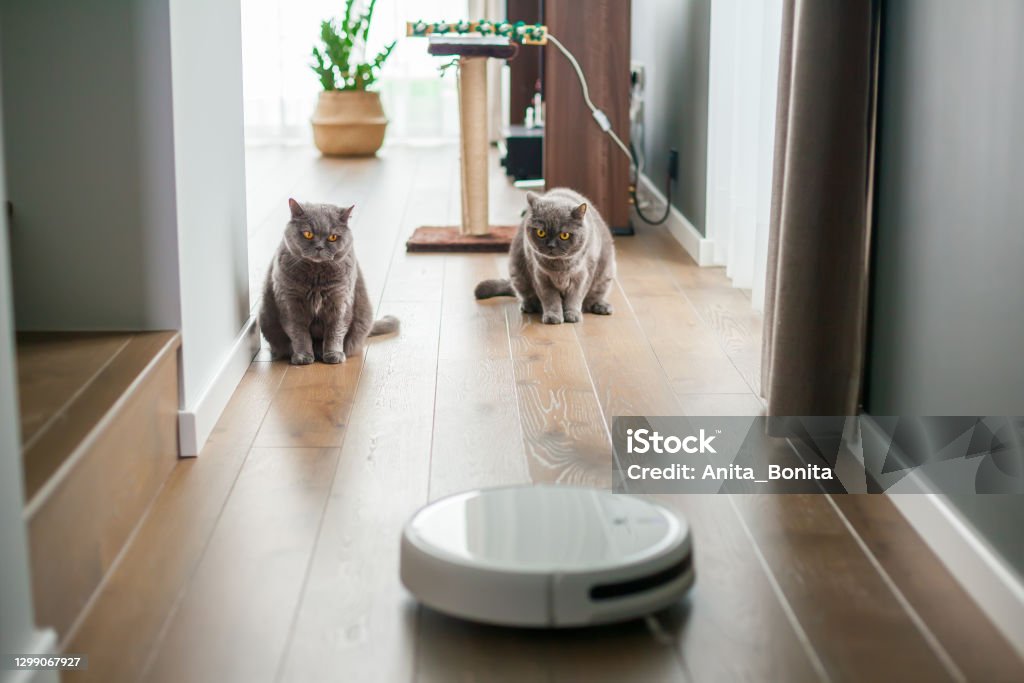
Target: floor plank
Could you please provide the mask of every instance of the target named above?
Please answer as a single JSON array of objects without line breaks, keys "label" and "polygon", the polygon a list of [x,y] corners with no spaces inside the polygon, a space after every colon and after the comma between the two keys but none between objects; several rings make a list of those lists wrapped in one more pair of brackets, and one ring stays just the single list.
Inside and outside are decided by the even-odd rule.
[{"label": "floor plank", "polygon": [[[613,433],[614,417],[620,415],[671,415],[680,412],[677,400],[654,352],[632,312],[632,308],[619,288],[614,287],[609,297],[616,311],[609,317],[585,314],[580,323],[571,326],[584,356],[608,433]],[[675,681],[688,679],[676,647],[671,615],[656,615],[646,620],[640,619],[591,631],[577,630],[560,637],[554,646],[558,655],[552,658],[554,681],[576,676],[586,680],[612,681],[629,679],[659,681]]]},{"label": "floor plank", "polygon": [[[532,481],[609,488],[611,484],[611,444],[587,365],[571,324],[547,325],[541,323],[538,315],[524,315],[515,306],[506,306],[518,406],[522,432]],[[609,321],[595,317],[594,326],[609,325]]]},{"label": "floor plank", "polygon": [[[947,572],[933,570],[942,563],[910,526],[888,498],[876,495],[847,495],[830,497],[907,600],[927,624],[967,678],[972,681],[1024,681],[1024,661],[1010,657],[991,657],[994,643],[1000,651],[1009,652],[1011,647],[1005,638],[971,601],[963,587]],[[969,605],[967,609],[950,609],[949,604]],[[936,600],[936,596],[947,596],[942,600]]]},{"label": "floor plank", "polygon": [[298,603],[309,556],[313,547],[339,453],[339,448],[253,448],[245,461],[200,562],[143,679],[164,682],[272,681],[286,644],[292,615]]},{"label": "floor plank", "polygon": [[573,327],[580,344],[596,390],[596,394],[607,422],[611,426],[613,417],[619,415],[679,415],[680,405],[662,366],[642,328],[633,314],[631,306],[616,286],[610,298],[616,312],[607,318],[585,315],[583,321]]},{"label": "floor plank", "polygon": [[749,298],[737,289],[699,289],[686,291],[686,296],[704,321],[718,338],[719,343],[754,395],[760,394],[761,386],[760,368],[761,360],[761,316],[752,310]]},{"label": "floor plank", "polygon": [[551,635],[547,632],[523,629],[512,629],[476,624],[452,618],[421,607],[418,626],[420,637],[417,649],[417,667],[415,681],[419,683],[446,683],[453,681],[508,683],[521,683],[527,681],[552,681],[548,639]]},{"label": "floor plank", "polygon": [[752,309],[749,295],[732,287],[722,268],[702,268],[696,265],[675,239],[664,229],[655,228],[643,230],[644,239],[632,248],[643,255],[650,266],[670,279],[676,290],[693,308],[705,329],[710,330],[719,345],[743,379],[749,392],[760,395],[761,315]]},{"label": "floor plank", "polygon": [[410,253],[404,249],[404,243],[420,225],[443,222],[449,208],[446,190],[448,181],[456,167],[455,160],[445,156],[436,158],[425,150],[420,150],[419,167],[430,170],[418,174],[409,194],[408,202],[393,249],[389,250],[390,260],[383,296],[387,301],[439,301],[443,284],[444,255]]},{"label": "floor plank", "polygon": [[[498,277],[506,270],[499,257],[489,254],[444,255],[444,279],[429,496],[430,500],[473,488],[529,482],[530,477],[520,428],[505,309],[516,304],[507,298],[477,302],[472,293],[477,281]],[[416,681],[480,680],[515,681],[550,679],[547,645],[542,640],[518,629],[484,628],[451,619],[422,606],[418,607]],[[491,220],[514,214],[522,201],[521,193],[514,191],[499,196],[491,205]],[[449,194],[447,217],[439,223],[456,224],[460,221],[461,201],[457,182]],[[511,648],[521,655],[512,660],[507,656]]]},{"label": "floor plank", "polygon": [[656,496],[656,499],[686,518],[693,532],[697,580],[677,630],[684,663],[694,680],[782,680],[803,681],[828,680],[802,627],[791,618],[788,604],[776,590],[773,576],[767,571],[734,511],[727,495]]},{"label": "floor plank", "polygon": [[[687,518],[693,530],[698,582],[681,609],[658,615],[659,627],[646,642],[634,644],[634,650],[668,667],[668,655],[679,656],[687,678],[697,681],[716,679],[814,680],[818,675],[797,632],[793,628],[763,568],[759,565],[741,523],[724,496],[700,495],[666,495],[652,497]],[[613,335],[595,333],[595,327],[579,326],[577,332],[595,380],[608,425],[615,415],[679,415],[684,395],[676,397],[650,342],[643,333],[635,308],[630,297],[612,316],[618,327]],[[647,297],[658,278],[646,278],[643,287],[630,277],[623,290],[639,289],[641,298]],[[628,273],[643,274],[629,251],[620,260]],[[660,642],[666,639],[679,649],[665,652]]]},{"label": "floor plank", "polygon": [[[443,259],[418,260],[405,257],[404,237],[424,215],[448,209],[437,201],[438,177],[418,173],[408,179],[411,185],[404,201],[396,201],[387,185],[370,195],[363,218],[365,224],[381,226],[374,237],[360,241],[360,254],[371,255],[361,260],[372,300],[379,303],[380,312],[399,316],[402,327],[399,336],[370,340],[335,480],[281,670],[281,681],[349,680],[406,680],[412,678],[415,664],[416,611],[398,582],[398,541],[405,519],[427,501],[443,274]],[[424,151],[410,150],[405,159],[406,166],[417,168]],[[379,504],[384,500],[395,501],[384,510]],[[372,518],[373,525],[359,523]]]},{"label": "floor plank", "polygon": [[327,365],[319,362],[306,366],[288,366],[280,388],[272,402],[256,437],[255,447],[329,447],[341,445],[352,406],[352,399],[363,364],[363,355],[358,355],[338,365]]},{"label": "floor plank", "polygon": [[[378,162],[382,168],[377,174],[365,171],[350,181],[351,185],[346,188],[356,205],[352,221],[357,253],[371,301],[377,304],[393,274],[397,276],[405,270],[393,266],[397,254],[404,254],[404,248],[400,248],[411,231],[411,225],[424,210],[424,201],[436,193],[437,180],[434,176],[420,172],[428,152],[413,148],[396,148],[381,157]],[[403,300],[396,292],[388,296],[389,301]]]},{"label": "floor plank", "polygon": [[640,323],[677,395],[712,393],[749,393],[751,389],[716,338],[714,331],[707,325],[660,262],[659,253],[672,253],[669,248],[654,252],[649,244],[654,234],[642,229],[633,240],[618,240],[619,280],[623,291],[628,298],[633,312]]},{"label": "floor plank", "polygon": [[304,589],[280,680],[302,683],[316,681],[410,680],[414,672],[415,612],[398,580],[398,554],[401,529],[407,519],[427,498],[439,318],[439,304],[384,302],[403,322],[400,336],[371,341],[326,511]]},{"label": "floor plank", "polygon": [[218,422],[201,456],[179,461],[137,531],[134,538],[94,598],[93,605],[62,648],[66,652],[89,652],[90,668],[83,672],[65,672],[66,680],[126,683],[140,680],[143,668],[161,633],[161,629],[199,560],[270,402],[280,384],[286,366],[268,363],[251,365]]},{"label": "floor plank", "polygon": [[755,416],[764,414],[764,406],[762,401],[752,393],[741,393],[739,394],[688,394],[680,395],[679,399],[683,415],[698,416]]},{"label": "floor plank", "polygon": [[772,495],[751,494],[733,496],[739,513],[748,527],[796,618],[804,626],[809,640],[831,677],[853,680],[965,680],[948,669],[873,567],[823,495],[804,494]]},{"label": "floor plank", "polygon": [[507,298],[478,302],[472,296],[473,286],[482,279],[499,277],[496,259],[490,255],[448,257],[446,261],[436,396],[434,410],[434,443],[431,460],[430,498],[434,499],[470,488],[528,482],[529,474],[516,406],[516,395],[505,313],[505,309],[516,304]]},{"label": "floor plank", "polygon": [[680,244],[666,227],[641,225],[638,229],[645,237],[641,244],[642,250],[655,259],[658,269],[669,274],[678,287],[684,291],[690,291],[696,289],[727,289],[732,287],[732,281],[727,277],[725,266],[699,266]]}]

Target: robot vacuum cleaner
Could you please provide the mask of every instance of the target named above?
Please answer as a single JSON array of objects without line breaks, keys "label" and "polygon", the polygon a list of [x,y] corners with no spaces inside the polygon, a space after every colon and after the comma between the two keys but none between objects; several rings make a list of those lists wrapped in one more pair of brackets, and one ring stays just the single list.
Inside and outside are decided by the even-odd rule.
[{"label": "robot vacuum cleaner", "polygon": [[402,532],[400,571],[403,584],[421,603],[448,615],[490,624],[523,627],[575,627],[627,620],[665,608],[683,596],[694,581],[690,534],[687,522],[661,506],[633,496],[589,489],[554,486],[518,486],[464,492],[432,503],[415,514]]}]

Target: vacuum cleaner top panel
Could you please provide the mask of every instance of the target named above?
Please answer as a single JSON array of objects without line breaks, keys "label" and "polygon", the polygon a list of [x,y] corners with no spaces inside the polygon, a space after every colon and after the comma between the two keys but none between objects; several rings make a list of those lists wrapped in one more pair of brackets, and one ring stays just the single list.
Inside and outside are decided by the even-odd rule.
[{"label": "vacuum cleaner top panel", "polygon": [[453,563],[485,569],[491,568],[514,573],[556,573],[591,572],[649,562],[678,547],[682,539],[689,538],[685,522],[661,508],[638,498],[599,491],[558,486],[533,486],[473,491],[456,495],[433,504],[419,512],[406,527],[406,538],[425,552]]}]

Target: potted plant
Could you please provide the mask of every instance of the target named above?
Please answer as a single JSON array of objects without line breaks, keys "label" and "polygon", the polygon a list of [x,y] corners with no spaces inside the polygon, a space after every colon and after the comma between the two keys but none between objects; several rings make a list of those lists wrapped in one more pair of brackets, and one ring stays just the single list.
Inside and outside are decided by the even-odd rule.
[{"label": "potted plant", "polygon": [[318,149],[325,155],[352,156],[374,155],[383,143],[387,122],[378,92],[369,89],[377,80],[380,69],[395,47],[394,41],[370,60],[366,61],[366,43],[376,0],[372,0],[364,13],[353,16],[354,0],[346,0],[344,16],[338,21],[326,20],[321,23],[321,46],[314,47],[312,52],[315,63],[310,66],[318,77],[323,88],[312,118],[314,141]]}]

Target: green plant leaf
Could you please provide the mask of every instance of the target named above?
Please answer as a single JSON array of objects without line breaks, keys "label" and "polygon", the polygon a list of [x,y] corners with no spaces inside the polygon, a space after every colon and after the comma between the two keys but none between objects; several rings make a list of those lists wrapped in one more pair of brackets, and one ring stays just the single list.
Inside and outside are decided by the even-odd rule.
[{"label": "green plant leaf", "polygon": [[[371,60],[366,61],[363,53],[369,33],[376,0],[371,0],[365,13],[357,17],[353,17],[354,0],[346,0],[344,15],[338,20],[328,19],[321,22],[320,32],[321,46],[313,49],[315,64],[310,65],[318,77],[324,90],[362,90],[376,82],[379,70],[390,55],[396,45],[396,41],[391,42]],[[352,54],[358,49],[358,58]]]},{"label": "green plant leaf", "polygon": [[365,23],[363,27],[362,37],[365,42],[367,40],[375,6],[377,0],[371,0],[367,10],[363,17]]},{"label": "green plant leaf", "polygon": [[325,64],[323,55],[317,47],[314,47],[312,51],[316,64],[310,66],[317,74],[324,91],[336,90],[336,83],[333,68]]}]

